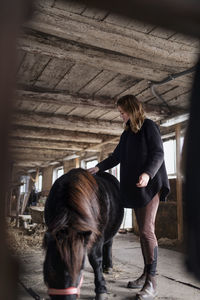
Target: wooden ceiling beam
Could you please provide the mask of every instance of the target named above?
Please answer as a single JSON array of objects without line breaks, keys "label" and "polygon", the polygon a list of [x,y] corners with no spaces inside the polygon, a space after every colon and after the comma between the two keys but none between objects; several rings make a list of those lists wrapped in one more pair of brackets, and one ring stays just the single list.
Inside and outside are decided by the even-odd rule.
[{"label": "wooden ceiling beam", "polygon": [[[106,146],[104,145],[112,144],[112,145],[112,147],[116,147],[114,146],[113,145],[114,145],[118,144],[119,140],[119,137],[115,138],[117,137],[110,139],[108,139],[105,141],[101,143],[94,145],[88,147],[84,149],[84,152],[90,152],[94,150],[95,152],[95,150],[98,151],[100,150],[101,152],[102,147]],[[75,154],[80,155],[81,155],[83,151],[82,152],[78,152]]]},{"label": "wooden ceiling beam", "polygon": [[[114,72],[125,74],[136,78],[147,79],[153,81],[159,81],[166,77],[172,73],[185,70],[181,67],[179,68],[161,66],[146,60],[123,54],[116,52],[93,47],[83,44],[68,41],[55,37],[37,32],[29,32],[29,34],[25,34],[20,40],[20,49],[33,54],[42,54],[52,58],[67,59],[72,61],[86,64],[104,70],[110,70]],[[173,85],[178,83],[183,86],[188,85],[188,78],[179,78],[170,83]]]},{"label": "wooden ceiling beam", "polygon": [[[122,133],[123,129],[122,122],[110,121],[93,119],[85,118],[74,116],[68,116],[47,114],[24,112],[19,111],[13,115],[12,122],[13,125],[25,126],[39,128],[57,129],[62,130],[66,130],[76,132],[80,131],[80,132],[100,134],[118,136]],[[152,109],[150,114],[147,109],[147,116],[153,116],[163,117],[163,115],[159,116],[158,111],[156,114]],[[177,110],[172,110],[171,113],[168,113],[168,117],[174,115]],[[145,104],[145,108],[149,107],[153,108],[153,105],[147,106]],[[162,106],[160,109],[160,113],[162,113]]]},{"label": "wooden ceiling beam", "polygon": [[[88,97],[87,99],[82,97],[68,94],[64,94],[64,92],[46,91],[35,91],[19,90],[17,93],[16,98],[23,101],[34,101],[39,103],[59,105],[63,106],[66,105],[71,105],[72,107],[77,106],[81,107],[98,108],[105,108],[109,112],[117,109],[115,104],[116,100],[111,98],[105,99],[96,98],[92,99]],[[144,108],[146,112],[150,115],[155,116],[167,116],[169,112],[168,108],[162,104],[158,105],[146,104],[144,102]],[[172,107],[172,110],[176,111],[177,107]]]},{"label": "wooden ceiling beam", "polygon": [[158,25],[168,29],[182,32],[184,34],[188,34],[199,38],[200,34],[200,21],[199,17],[200,13],[200,5],[199,1],[193,0],[165,0],[159,1],[161,0],[126,0],[120,1],[112,0],[106,1],[108,0],[80,0],[79,2],[89,6],[114,12],[120,15],[146,22],[152,24]]},{"label": "wooden ceiling beam", "polygon": [[77,142],[70,141],[66,142],[60,141],[49,141],[48,139],[44,140],[26,139],[19,138],[15,138],[10,140],[10,147],[14,147],[25,148],[23,147],[30,148],[46,149],[57,150],[65,150],[76,151],[80,151],[88,147],[92,147],[92,144]]},{"label": "wooden ceiling beam", "polygon": [[13,146],[10,150],[13,156],[14,155],[29,155],[31,161],[31,159],[32,155],[38,157],[38,160],[49,159],[53,159],[56,157],[58,159],[63,157],[72,153],[73,151],[66,150],[50,149],[44,149],[21,147]]},{"label": "wooden ceiling beam", "polygon": [[40,140],[48,139],[50,143],[53,139],[53,141],[66,141],[64,142],[70,141],[84,143],[94,143],[94,144],[102,142],[108,138],[114,138],[114,136],[110,135],[98,134],[82,132],[74,131],[62,130],[45,128],[31,127],[18,126],[20,125],[16,126],[13,126],[12,131],[11,129],[10,136],[12,137],[19,138],[23,138],[42,139]]},{"label": "wooden ceiling beam", "polygon": [[79,95],[72,95],[63,91],[64,92],[58,91],[47,91],[35,89],[35,91],[32,87],[32,90],[28,90],[22,89],[23,90],[18,90],[16,94],[16,99],[18,99],[24,101],[34,101],[37,103],[52,104],[56,104],[61,106],[66,105],[74,107],[75,106],[84,107],[103,108],[110,109],[114,109],[116,108],[115,104],[115,100],[110,98],[108,99],[98,97],[91,98],[87,96],[88,97],[82,97]]},{"label": "wooden ceiling beam", "polygon": [[20,160],[18,161],[13,161],[13,164],[16,169],[17,167],[18,172],[20,172],[20,171],[24,174],[29,170],[27,169],[33,168],[37,168],[46,167],[50,164],[47,162],[40,161],[38,160],[36,161],[32,160],[34,161],[27,160],[29,161],[25,160],[25,161]]},{"label": "wooden ceiling beam", "polygon": [[38,149],[22,148],[13,148],[11,152],[11,161],[15,164],[21,163],[24,162],[28,165],[33,166],[39,166],[41,167],[45,165],[46,166],[50,165],[52,163],[59,162],[57,163],[62,163],[63,159],[74,153],[75,152],[56,150]]},{"label": "wooden ceiling beam", "polygon": [[121,122],[115,122],[105,121],[93,119],[89,119],[72,116],[67,116],[46,114],[32,113],[18,112],[13,115],[12,123],[13,125],[28,126],[48,128],[58,129],[65,130],[77,131],[93,133],[109,134],[116,135],[120,135],[123,129]]},{"label": "wooden ceiling beam", "polygon": [[156,64],[155,68],[159,69],[159,68],[168,70],[170,72],[176,71],[176,68],[187,68],[196,62],[197,52],[195,48],[181,44],[177,42],[164,39],[150,35],[135,31],[133,29],[125,28],[106,22],[107,21],[101,22],[78,14],[74,14],[65,10],[60,10],[55,7],[47,8],[49,7],[42,8],[42,7],[35,11],[34,17],[25,25],[31,29],[58,37],[64,39],[98,48],[102,48],[106,51],[111,51],[132,57],[136,57],[144,61],[150,61]]}]

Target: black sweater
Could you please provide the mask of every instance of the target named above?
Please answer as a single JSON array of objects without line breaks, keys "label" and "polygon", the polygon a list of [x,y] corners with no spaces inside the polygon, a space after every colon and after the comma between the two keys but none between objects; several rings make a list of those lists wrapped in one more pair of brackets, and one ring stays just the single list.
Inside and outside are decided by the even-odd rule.
[{"label": "black sweater", "polygon": [[[135,134],[130,128],[122,133],[119,143],[111,155],[96,166],[101,170],[99,171],[104,171],[113,167],[120,163],[120,192],[122,205],[127,208],[133,208],[145,206],[159,191],[160,193],[160,200],[164,201],[170,190],[169,183],[164,162],[164,157],[163,146],[158,126],[154,122],[146,118],[140,130]],[[146,173],[150,175],[150,179],[147,186],[140,188],[136,186],[140,176],[142,173]]]}]

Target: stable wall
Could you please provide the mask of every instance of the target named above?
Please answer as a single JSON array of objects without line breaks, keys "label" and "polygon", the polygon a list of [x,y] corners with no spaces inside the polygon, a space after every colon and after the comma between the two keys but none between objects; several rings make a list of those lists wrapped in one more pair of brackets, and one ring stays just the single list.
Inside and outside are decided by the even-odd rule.
[{"label": "stable wall", "polygon": [[65,173],[66,173],[72,169],[75,168],[79,167],[79,158],[75,158],[77,159],[73,159],[66,161],[63,162],[64,172]]},{"label": "stable wall", "polygon": [[[42,196],[47,196],[52,186],[53,174],[54,169],[58,166],[53,165],[55,166],[49,166],[43,169],[42,172]],[[79,160],[75,159],[71,159],[73,160],[64,161],[63,163],[64,173],[66,173],[73,168],[79,167]]]},{"label": "stable wall", "polygon": [[160,202],[160,203],[156,220],[156,234],[158,238],[164,237],[172,239],[177,239],[178,237],[177,213],[176,190],[176,179],[169,179],[170,185],[171,190],[166,202]]}]

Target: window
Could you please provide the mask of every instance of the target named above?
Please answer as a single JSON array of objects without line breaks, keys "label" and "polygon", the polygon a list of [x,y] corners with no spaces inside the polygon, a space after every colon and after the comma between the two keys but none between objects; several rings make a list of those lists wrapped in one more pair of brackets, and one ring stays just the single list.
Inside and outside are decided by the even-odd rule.
[{"label": "window", "polygon": [[20,194],[25,193],[29,192],[28,191],[30,177],[28,176],[21,176],[20,179],[21,183],[22,183],[24,184],[20,186]]},{"label": "window", "polygon": [[[164,149],[165,162],[168,176],[170,177],[168,178],[172,178],[176,176],[176,141],[174,138],[163,143]],[[184,138],[182,135],[180,139],[180,145],[181,151],[182,153],[183,141],[184,143]]]},{"label": "window", "polygon": [[118,164],[118,165],[112,168],[111,170],[111,174],[114,176],[120,181],[120,164]]},{"label": "window", "polygon": [[90,168],[95,167],[98,163],[97,159],[93,159],[95,160],[87,161],[86,160],[85,165],[86,169]]},{"label": "window", "polygon": [[181,136],[180,140],[180,144],[181,152],[182,154],[182,150],[184,141],[184,136]]},{"label": "window", "polygon": [[38,181],[37,180],[35,184],[36,192],[41,192],[42,190],[42,174],[39,174]]},{"label": "window", "polygon": [[86,169],[88,169],[94,167],[98,164],[98,161],[96,157],[92,157],[94,158],[85,159],[81,160],[81,168]]},{"label": "window", "polygon": [[168,173],[169,177],[171,176],[175,176],[176,172],[176,142],[174,138],[163,143],[164,149],[165,162],[167,171],[167,175]]},{"label": "window", "polygon": [[[124,217],[122,223],[120,227],[122,229],[132,228],[133,227],[132,220],[132,209],[129,208],[125,208],[124,211]],[[120,181],[120,164],[118,164],[118,165],[112,168],[111,170],[111,174],[114,176]]]},{"label": "window", "polygon": [[132,213],[132,209],[128,208],[125,208],[124,211],[124,217],[122,223],[120,227],[122,229],[132,228],[133,226],[133,220]]},{"label": "window", "polygon": [[62,166],[55,168],[53,171],[53,178],[52,183],[54,183],[56,179],[57,179],[64,174],[64,170],[63,166]]}]

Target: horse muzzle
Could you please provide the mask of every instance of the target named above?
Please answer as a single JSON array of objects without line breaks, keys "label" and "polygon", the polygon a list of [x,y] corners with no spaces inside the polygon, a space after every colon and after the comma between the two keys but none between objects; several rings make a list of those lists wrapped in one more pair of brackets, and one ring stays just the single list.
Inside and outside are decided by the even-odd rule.
[{"label": "horse muzzle", "polygon": [[80,289],[82,285],[83,281],[83,276],[82,274],[78,287],[69,287],[64,289],[60,289],[50,288],[48,290],[48,295],[51,296],[64,296],[73,295],[77,295],[78,299],[80,296]]}]

